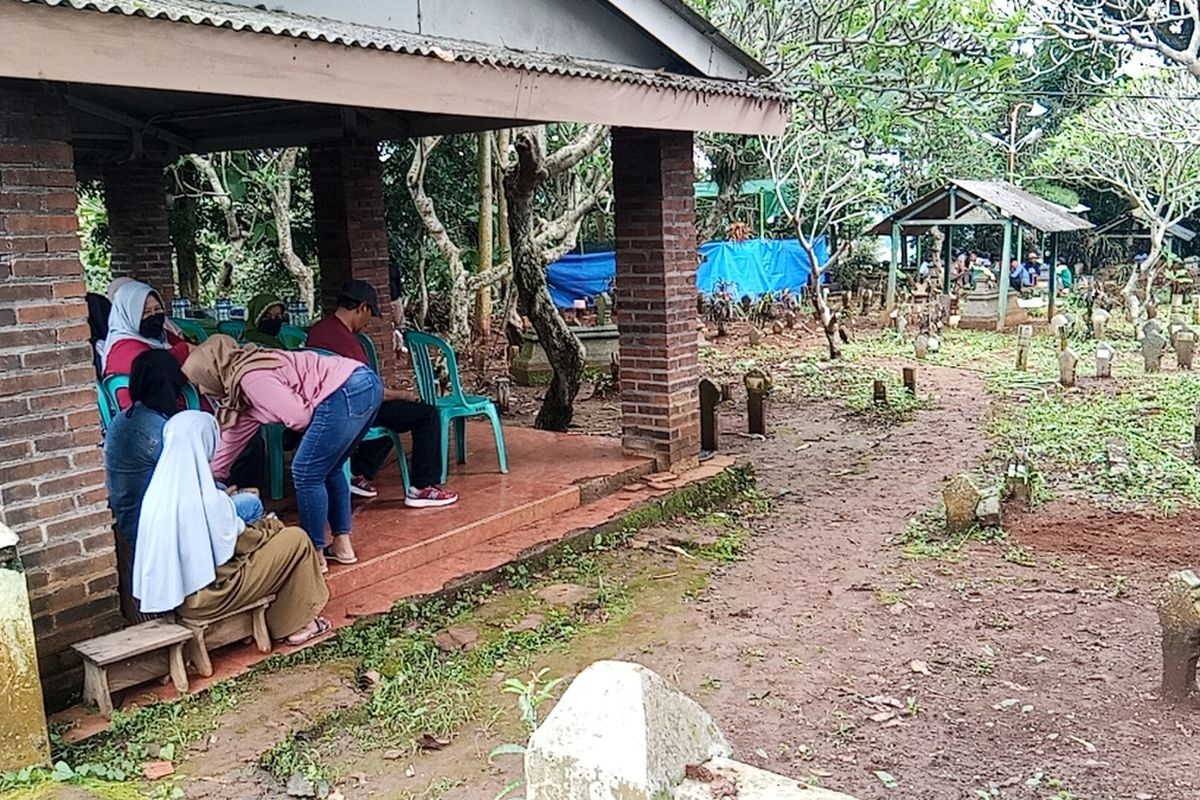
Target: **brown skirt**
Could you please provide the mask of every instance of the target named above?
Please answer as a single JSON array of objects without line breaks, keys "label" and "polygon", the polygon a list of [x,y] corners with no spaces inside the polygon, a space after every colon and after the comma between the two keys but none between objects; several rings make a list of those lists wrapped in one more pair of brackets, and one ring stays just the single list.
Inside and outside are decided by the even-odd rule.
[{"label": "brown skirt", "polygon": [[233,558],[219,568],[213,583],[187,597],[177,611],[181,616],[202,621],[216,618],[272,594],[276,596],[266,614],[267,625],[272,639],[282,639],[299,631],[314,619],[329,601],[329,591],[321,572],[317,555],[307,534],[299,527],[284,527],[277,519],[263,519],[245,530],[237,541]]}]

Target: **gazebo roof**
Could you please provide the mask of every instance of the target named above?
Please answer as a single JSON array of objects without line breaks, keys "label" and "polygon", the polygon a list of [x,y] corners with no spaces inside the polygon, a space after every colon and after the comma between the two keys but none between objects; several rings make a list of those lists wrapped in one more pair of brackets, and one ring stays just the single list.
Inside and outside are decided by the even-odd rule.
[{"label": "gazebo roof", "polygon": [[953,179],[943,188],[927,194],[889,216],[868,231],[869,235],[889,235],[893,224],[899,223],[906,233],[917,233],[936,225],[989,225],[1002,224],[1009,218],[1044,232],[1055,233],[1093,228],[1092,223],[1071,213],[1064,207],[1036,196],[1008,182],[979,180]]},{"label": "gazebo roof", "polygon": [[[1149,238],[1148,226],[1143,213],[1137,210],[1132,210],[1125,214],[1097,227],[1095,232],[1097,236],[1108,238]],[[1167,234],[1184,242],[1190,242],[1198,236],[1198,232],[1179,223],[1167,226]]]},{"label": "gazebo roof", "polygon": [[60,81],[75,113],[77,161],[87,165],[146,150],[168,158],[177,153],[305,144],[349,134],[383,139],[471,131],[559,121],[651,128],[776,135],[786,124],[786,98],[766,77],[766,69],[679,0],[420,0],[356,3],[331,0],[113,0],[0,0],[0,77]]}]

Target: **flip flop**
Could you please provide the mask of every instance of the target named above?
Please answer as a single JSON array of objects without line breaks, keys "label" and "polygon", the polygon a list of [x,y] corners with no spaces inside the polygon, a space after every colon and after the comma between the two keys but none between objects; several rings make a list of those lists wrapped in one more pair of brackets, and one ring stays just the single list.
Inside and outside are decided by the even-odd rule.
[{"label": "flip flop", "polygon": [[325,548],[324,553],[327,560],[340,565],[353,565],[359,562],[357,557],[347,558],[335,555],[331,552],[329,548]]},{"label": "flip flop", "polygon": [[315,620],[317,626],[317,630],[299,640],[295,640],[290,637],[286,637],[279,641],[289,646],[300,646],[308,643],[328,633],[332,630],[332,624],[326,617],[317,617]]}]

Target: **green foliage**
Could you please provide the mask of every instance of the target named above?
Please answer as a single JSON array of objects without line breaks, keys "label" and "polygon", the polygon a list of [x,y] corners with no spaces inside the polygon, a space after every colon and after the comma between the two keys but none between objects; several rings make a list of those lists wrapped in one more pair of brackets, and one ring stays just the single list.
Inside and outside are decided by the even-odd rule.
[{"label": "green foliage", "polygon": [[83,264],[87,291],[104,295],[111,280],[110,254],[111,248],[109,239],[108,216],[99,185],[85,183],[79,186],[78,199],[79,234],[80,238],[80,258]]}]

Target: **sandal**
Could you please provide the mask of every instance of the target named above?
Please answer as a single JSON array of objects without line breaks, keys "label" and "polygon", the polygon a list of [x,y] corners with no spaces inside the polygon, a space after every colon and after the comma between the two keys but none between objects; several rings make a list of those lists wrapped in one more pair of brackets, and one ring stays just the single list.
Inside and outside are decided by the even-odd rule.
[{"label": "sandal", "polygon": [[299,639],[295,639],[294,636],[286,637],[280,641],[289,646],[300,646],[308,643],[328,633],[332,630],[332,624],[326,617],[318,617],[314,620],[317,628],[315,632],[311,632],[304,635]]},{"label": "sandal", "polygon": [[327,547],[323,550],[326,560],[341,565],[353,565],[358,563],[358,559],[356,556],[348,558],[336,555]]}]

